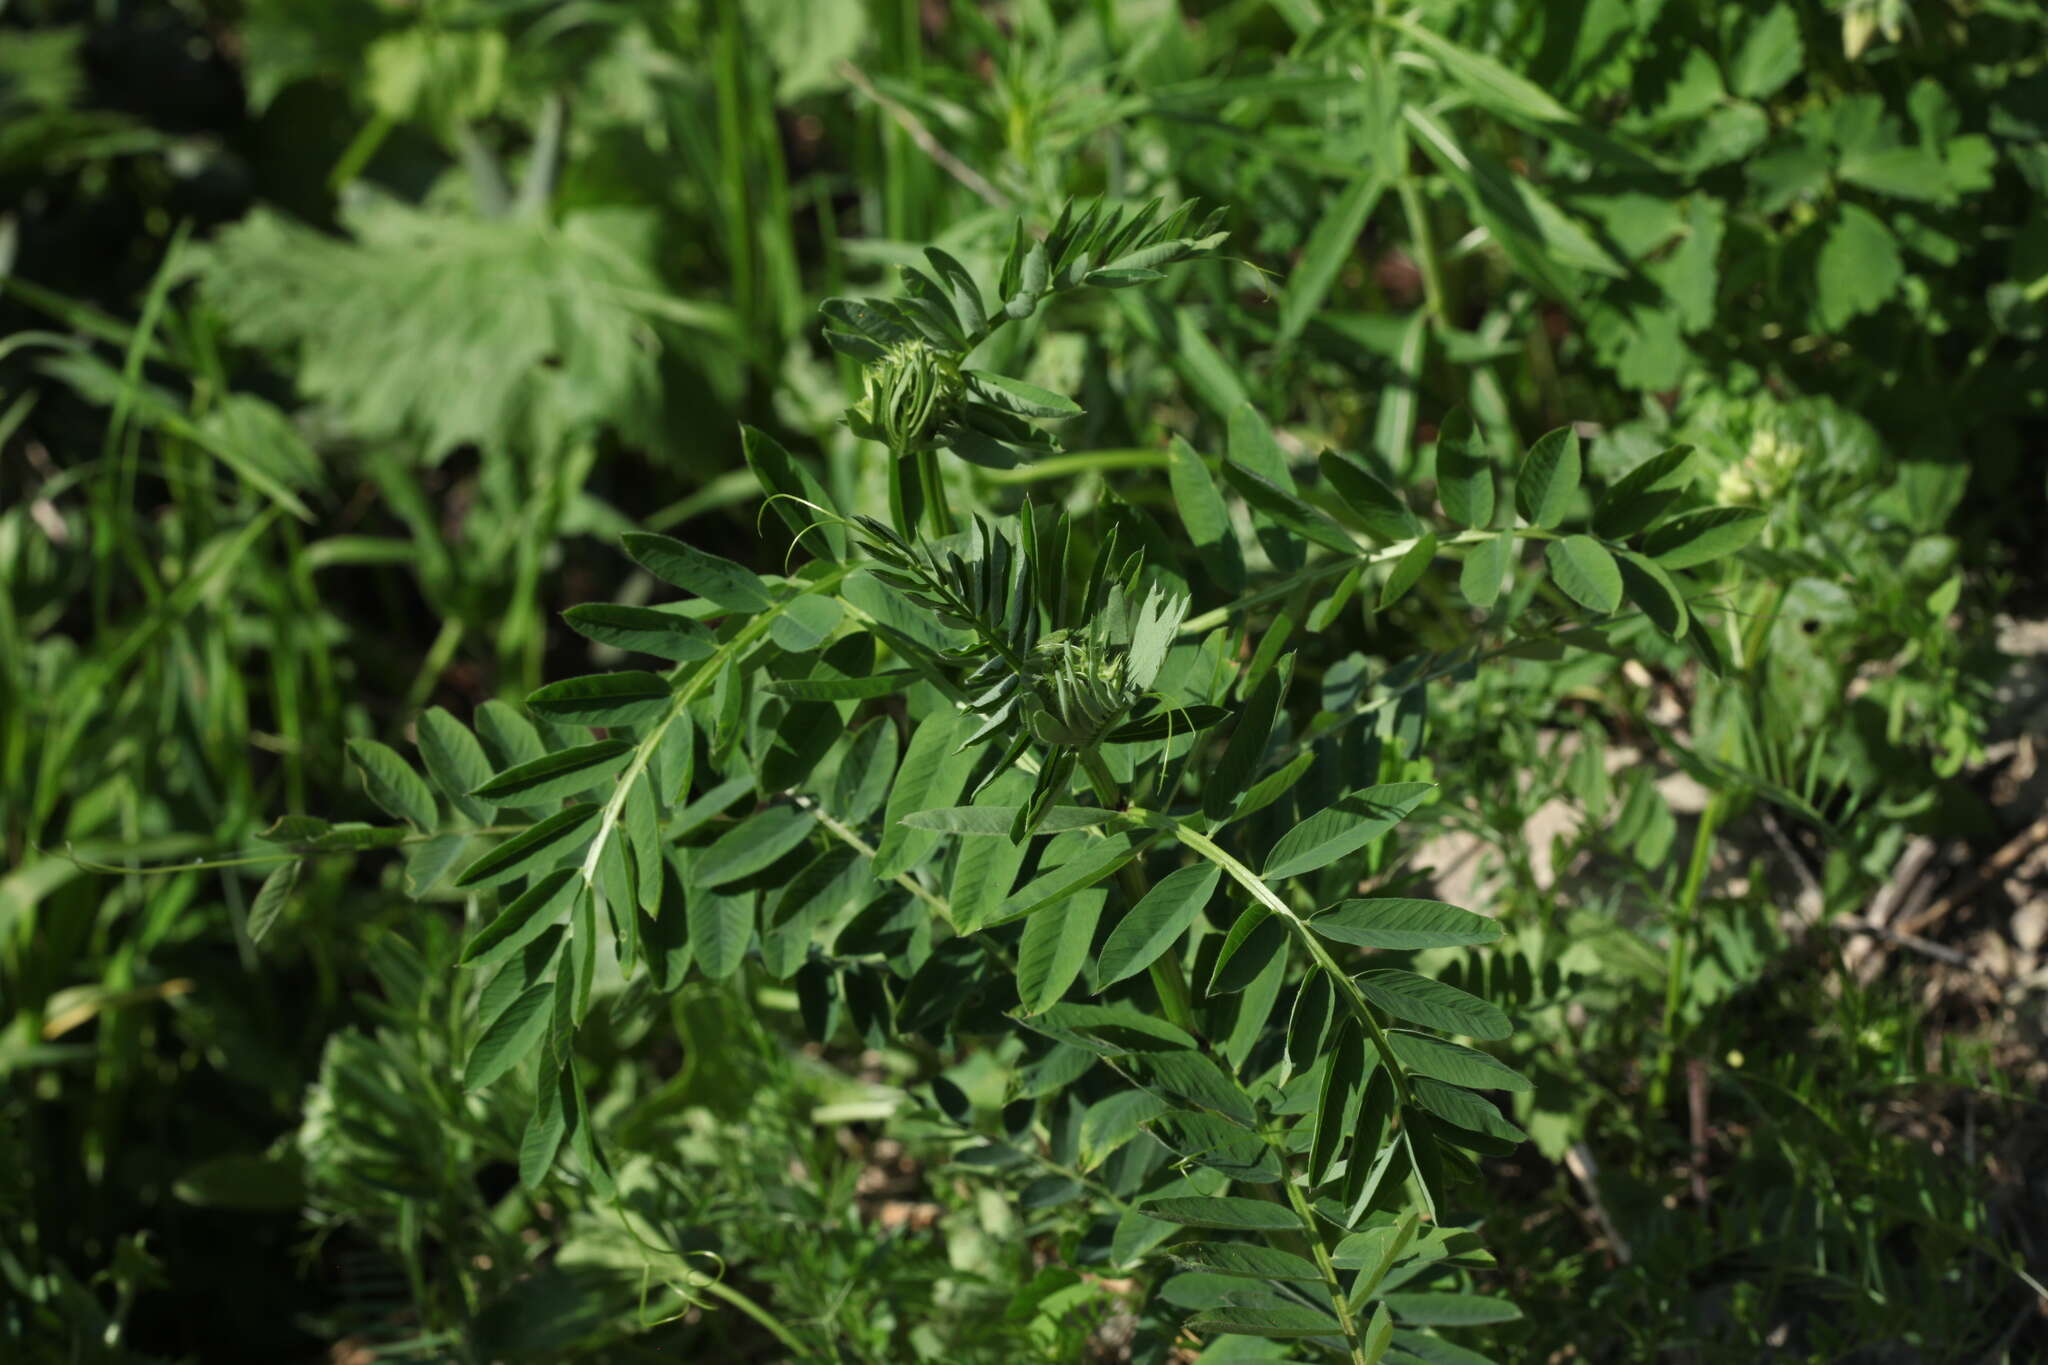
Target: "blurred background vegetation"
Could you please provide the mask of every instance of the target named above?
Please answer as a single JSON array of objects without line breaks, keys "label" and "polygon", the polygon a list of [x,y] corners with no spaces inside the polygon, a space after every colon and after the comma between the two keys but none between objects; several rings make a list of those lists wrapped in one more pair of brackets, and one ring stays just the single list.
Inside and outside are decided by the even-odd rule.
[{"label": "blurred background vegetation", "polygon": [[[1724,675],[1628,672],[1603,655],[1450,681],[1419,724],[1459,789],[1425,858],[1571,940],[1572,993],[1532,1035],[1534,1147],[1498,1165],[1486,1233],[1526,1319],[1494,1330],[1501,1360],[2007,1360],[2040,1359],[2042,957],[2042,448],[2048,391],[2048,15],[2032,0],[1447,1],[1397,9],[1311,0],[8,0],[0,5],[0,1263],[0,1356],[38,1360],[1121,1360],[1146,1300],[1090,1264],[1058,1207],[1018,1207],[950,1174],[942,1139],[897,1111],[933,1058],[800,1047],[790,999],[757,983],[618,1008],[588,1043],[625,1147],[666,1154],[665,1216],[752,1308],[651,1263],[600,1209],[512,1197],[495,1114],[456,1086],[446,1031],[461,902],[424,914],[399,860],[321,858],[285,906],[258,903],[257,835],[281,812],[370,813],[340,755],[350,735],[402,741],[425,706],[470,710],[594,662],[559,610],[640,592],[609,546],[640,525],[770,569],[781,560],[736,436],[751,421],[815,462],[842,507],[879,504],[877,452],[834,423],[857,377],[819,341],[818,299],[892,285],[888,269],[935,241],[978,266],[1074,194],[1222,205],[1231,255],[1017,331],[1009,370],[1084,401],[1060,459],[974,478],[985,501],[1165,502],[1165,432],[1209,449],[1248,399],[1301,451],[1365,450],[1400,478],[1452,404],[1508,439],[1577,421],[1608,476],[1680,441],[1712,460],[1722,497],[1770,509],[1756,582],[1734,585],[1752,652]],[[1418,596],[1322,681],[1327,706],[1381,654],[1428,648],[1443,601]],[[1682,1039],[1680,1073],[1652,1074],[1645,1034]]]}]

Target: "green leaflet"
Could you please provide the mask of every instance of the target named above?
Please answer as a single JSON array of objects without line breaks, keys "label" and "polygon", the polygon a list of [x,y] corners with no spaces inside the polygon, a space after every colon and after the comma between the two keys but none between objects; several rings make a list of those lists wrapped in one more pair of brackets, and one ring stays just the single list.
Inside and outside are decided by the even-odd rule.
[{"label": "green leaflet", "polygon": [[302,863],[295,860],[278,865],[265,878],[249,908],[246,929],[251,943],[260,944],[283,911],[297,882]]},{"label": "green leaflet", "polygon": [[864,726],[853,735],[835,778],[828,812],[847,824],[858,826],[882,806],[895,775],[899,743],[895,723],[884,717]]},{"label": "green leaflet", "polygon": [[1175,503],[1190,538],[1197,546],[1218,546],[1230,539],[1231,531],[1228,509],[1201,457],[1176,434],[1169,446],[1169,477]]},{"label": "green leaflet", "polygon": [[1267,741],[1291,679],[1293,659],[1291,655],[1261,678],[1243,707],[1222,755],[1203,783],[1203,811],[1212,821],[1228,820],[1239,805],[1239,798],[1263,761]]},{"label": "green leaflet", "polygon": [[1495,502],[1495,487],[1490,460],[1482,449],[1469,412],[1460,407],[1448,414],[1440,427],[1436,452],[1437,494],[1448,518],[1467,528],[1483,528],[1492,524]]},{"label": "green leaflet", "polygon": [[1153,839],[1120,832],[1097,842],[1079,856],[1035,878],[1003,900],[990,924],[999,924],[1030,915],[1104,879],[1135,857]]},{"label": "green leaflet", "polygon": [[1234,922],[1218,952],[1206,992],[1212,996],[1228,995],[1246,989],[1278,958],[1287,952],[1289,938],[1284,920],[1273,916],[1266,906],[1256,901],[1244,909]]},{"label": "green leaflet", "polygon": [[670,704],[670,686],[662,677],[644,671],[624,670],[569,679],[542,687],[529,694],[525,703],[535,714],[559,723],[609,727],[632,725],[656,716]]},{"label": "green leaflet", "polygon": [[634,532],[621,538],[624,549],[638,564],[663,581],[733,611],[751,614],[765,610],[773,604],[764,582],[750,570],[738,564],[700,550],[668,536]]},{"label": "green leaflet", "polygon": [[631,741],[610,739],[551,753],[510,769],[475,787],[474,795],[507,804],[526,806],[538,805],[586,791],[624,767],[636,747]]},{"label": "green leaflet", "polygon": [[573,855],[588,843],[594,832],[586,828],[600,813],[599,805],[588,803],[568,808],[537,823],[478,857],[456,880],[458,887],[488,887],[526,874]]},{"label": "green leaflet", "polygon": [[1621,605],[1622,577],[1613,557],[1601,543],[1587,535],[1574,535],[1548,542],[1544,551],[1554,582],[1573,600],[1595,614],[1611,614]]},{"label": "green leaflet", "polygon": [[416,724],[416,743],[429,776],[454,807],[475,824],[488,824],[496,814],[496,806],[471,794],[491,776],[491,767],[476,736],[444,709],[436,707],[422,713]]},{"label": "green leaflet", "polygon": [[1642,462],[1609,487],[1596,506],[1593,529],[1602,537],[1619,540],[1635,535],[1662,515],[1683,493],[1691,482],[1692,446],[1677,445]]},{"label": "green leaflet", "polygon": [[1386,1294],[1383,1300],[1396,1317],[1405,1322],[1428,1326],[1469,1326],[1518,1320],[1522,1316],[1520,1310],[1504,1299],[1482,1295],[1447,1293],[1397,1293]]},{"label": "green leaflet", "polygon": [[559,920],[583,885],[575,868],[561,868],[539,879],[466,943],[458,963],[465,966],[486,967],[501,963],[541,936]]},{"label": "green leaflet", "polygon": [[704,887],[718,887],[753,875],[765,869],[804,842],[817,822],[815,813],[790,806],[775,806],[752,814],[735,827],[725,832],[696,858],[693,871],[695,883]]},{"label": "green leaflet", "polygon": [[1396,561],[1383,586],[1379,600],[1379,608],[1384,611],[1400,600],[1417,583],[1433,561],[1438,547],[1438,539],[1434,532],[1426,530]]},{"label": "green leaflet", "polygon": [[1016,979],[1020,1002],[1027,1013],[1040,1013],[1054,1005],[1079,976],[1088,959],[1100,913],[1108,895],[1102,891],[1084,891],[1072,895],[1027,919],[1017,948]]},{"label": "green leaflet", "polygon": [[1229,1307],[1212,1309],[1197,1315],[1188,1321],[1186,1330],[1198,1334],[1239,1334],[1265,1338],[1290,1339],[1331,1336],[1337,1332],[1337,1321],[1328,1314],[1315,1309],[1285,1305],[1262,1307]]},{"label": "green leaflet", "polygon": [[1180,939],[1212,897],[1221,876],[1220,869],[1206,862],[1174,870],[1155,884],[1126,913],[1106,939],[1098,961],[1099,986],[1104,988],[1145,970]]},{"label": "green leaflet", "polygon": [[1387,1032],[1388,1041],[1396,1057],[1412,1072],[1473,1089],[1497,1089],[1521,1092],[1532,1090],[1531,1082],[1490,1055],[1426,1034],[1397,1029]]},{"label": "green leaflet", "polygon": [[1301,1226],[1294,1214],[1284,1206],[1264,1200],[1225,1196],[1212,1197],[1172,1197],[1153,1200],[1138,1206],[1146,1216],[1183,1226],[1249,1231],[1297,1230]]},{"label": "green leaflet", "polygon": [[715,652],[716,641],[700,623],[670,610],[609,603],[588,603],[571,607],[563,613],[564,620],[587,638],[623,650],[647,654],[677,662],[708,658]]},{"label": "green leaflet", "polygon": [[1686,634],[1690,621],[1690,613],[1683,594],[1668,572],[1655,561],[1629,551],[1616,551],[1616,557],[1624,591],[1662,633],[1673,640]]},{"label": "green leaflet", "polygon": [[686,886],[688,942],[696,961],[708,979],[724,982],[738,972],[755,932],[755,895],[752,891],[720,892],[692,879]]},{"label": "green leaflet", "polygon": [[1765,527],[1765,512],[1755,508],[1715,507],[1679,516],[1650,532],[1643,542],[1643,552],[1666,571],[1695,567],[1735,552],[1756,538]]},{"label": "green leaflet", "polygon": [[1420,535],[1422,527],[1404,498],[1362,465],[1334,452],[1326,451],[1319,456],[1319,467],[1324,479],[1356,521],[1374,538],[1389,543],[1405,541]]},{"label": "green leaflet", "polygon": [[1456,988],[1399,968],[1369,971],[1355,979],[1366,999],[1398,1018],[1448,1032],[1494,1041],[1508,1036],[1511,1030],[1507,1017],[1496,1006]]},{"label": "green leaflet", "polygon": [[1473,605],[1482,609],[1491,608],[1500,595],[1504,578],[1512,559],[1514,548],[1514,537],[1504,533],[1479,542],[1468,549],[1461,564],[1460,591]]},{"label": "green leaflet", "polygon": [[1255,1279],[1267,1279],[1309,1283],[1319,1281],[1322,1273],[1306,1257],[1251,1242],[1189,1242],[1175,1245],[1169,1253],[1175,1260],[1188,1267],[1213,1273]]},{"label": "green leaflet", "polygon": [[1575,428],[1563,427],[1545,434],[1532,445],[1524,458],[1516,483],[1516,503],[1521,515],[1532,527],[1546,528],[1559,524],[1571,509],[1579,489],[1582,465],[1578,436]]},{"label": "green leaflet", "polygon": [[1309,927],[1325,938],[1367,947],[1394,950],[1414,950],[1496,942],[1502,935],[1496,920],[1439,902],[1409,898],[1379,898],[1341,901],[1319,912],[1308,921]]},{"label": "green leaflet", "polygon": [[961,741],[971,733],[972,718],[943,709],[925,718],[911,736],[888,798],[884,821],[884,832],[875,857],[875,875],[881,879],[896,876],[919,863],[935,844],[936,835],[930,831],[913,829],[900,823],[908,813],[949,805],[965,786],[970,770],[979,757],[978,751],[955,752]]},{"label": "green leaflet", "polygon": [[362,776],[366,791],[383,810],[425,832],[431,832],[438,824],[436,804],[427,785],[401,756],[387,746],[372,740],[350,739],[347,747]]},{"label": "green leaflet", "polygon": [[770,680],[762,689],[770,694],[805,701],[864,700],[889,695],[902,690],[914,683],[918,675],[910,670],[896,670],[866,677],[793,679]]},{"label": "green leaflet", "polygon": [[464,1088],[472,1091],[484,1088],[514,1067],[537,1047],[548,1028],[557,982],[551,981],[534,986],[519,996],[494,1019],[478,1038],[469,1055],[463,1074]]},{"label": "green leaflet", "polygon": [[1320,868],[1355,851],[1386,832],[1415,809],[1433,787],[1427,783],[1398,783],[1373,786],[1347,795],[1334,804],[1300,822],[1276,843],[1261,874],[1266,881],[1280,880]]},{"label": "green leaflet", "polygon": [[1503,1118],[1491,1102],[1468,1090],[1425,1075],[1411,1078],[1411,1091],[1423,1108],[1458,1127],[1516,1144],[1528,1141],[1527,1135]]},{"label": "green leaflet", "polygon": [[[945,807],[913,812],[902,817],[901,823],[910,828],[963,836],[1009,836],[1019,807],[990,805]],[[1118,812],[1097,808],[1073,806],[1052,806],[1037,825],[1034,834],[1051,834],[1097,826],[1118,817]]]}]

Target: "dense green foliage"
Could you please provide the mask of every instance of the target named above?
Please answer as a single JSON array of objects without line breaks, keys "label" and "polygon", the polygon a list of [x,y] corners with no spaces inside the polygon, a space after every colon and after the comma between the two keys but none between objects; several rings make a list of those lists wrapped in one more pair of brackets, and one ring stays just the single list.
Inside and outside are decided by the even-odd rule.
[{"label": "dense green foliage", "polygon": [[1969,931],[2020,942],[2013,905],[1962,859],[2034,819],[1989,763],[2013,732],[1993,621],[2035,599],[2048,269],[2048,20],[2031,4],[1368,5],[796,0],[47,4],[0,12],[0,840],[1,1349],[22,1359],[1419,1360],[2026,1360],[2039,1350],[2036,1014],[2042,978],[1875,915],[1948,848]]}]

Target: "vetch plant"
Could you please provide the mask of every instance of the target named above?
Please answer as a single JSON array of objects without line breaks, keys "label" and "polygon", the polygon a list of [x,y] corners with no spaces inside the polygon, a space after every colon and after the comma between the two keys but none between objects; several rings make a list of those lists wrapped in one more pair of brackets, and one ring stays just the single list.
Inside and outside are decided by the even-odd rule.
[{"label": "vetch plant", "polygon": [[[467,1089],[514,1096],[528,1117],[503,1142],[524,1186],[610,1204],[620,1190],[578,1034],[595,1010],[640,1008],[693,982],[787,983],[810,1035],[958,1057],[998,1042],[1019,1061],[1000,1105],[979,1104],[943,1074],[922,1089],[962,1168],[1012,1189],[1023,1207],[1072,1211],[1071,1265],[1179,1269],[1154,1288],[1194,1334],[1281,1337],[1349,1361],[1477,1359],[1437,1334],[1515,1317],[1514,1305],[1477,1287],[1491,1259],[1466,1226],[1481,1162],[1525,1140],[1495,1101],[1530,1084],[1480,1046],[1509,1037],[1522,991],[1472,955],[1504,938],[1499,920],[1429,897],[1396,845],[1400,822],[1440,799],[1418,719],[1432,681],[1578,645],[1623,652],[1646,631],[1716,664],[1718,621],[1698,572],[1756,534],[1761,513],[1703,504],[1683,446],[1653,457],[1595,496],[1572,428],[1544,435],[1516,462],[1510,495],[1492,442],[1460,411],[1443,419],[1434,450],[1435,504],[1423,507],[1366,459],[1324,451],[1306,488],[1263,419],[1241,410],[1220,463],[1176,440],[1169,455],[1176,538],[1129,506],[953,514],[942,456],[1009,468],[1056,446],[1038,422],[1078,413],[1072,401],[969,364],[980,341],[1069,288],[1135,286],[1219,244],[1190,212],[1070,207],[1041,241],[1017,229],[992,298],[954,258],[933,250],[898,298],[828,301],[829,338],[866,368],[851,428],[882,443],[893,470],[888,521],[836,509],[807,467],[760,430],[742,432],[748,462],[796,539],[794,569],[772,577],[664,535],[627,534],[625,553],[682,598],[658,605],[584,604],[565,613],[576,632],[652,663],[550,683],[517,707],[487,702],[469,724],[433,709],[415,727],[420,763],[371,740],[351,745],[369,795],[401,824],[356,827],[288,816],[271,835],[295,855],[404,845],[409,889],[469,907],[455,1050]],[[1365,680],[1323,667],[1316,707],[1304,709],[1315,636],[1414,592],[1441,558],[1455,560],[1465,640]],[[1214,604],[1191,600],[1203,565],[1233,554],[1248,569],[1244,591]],[[266,886],[255,916],[268,928],[294,875],[288,862]]]}]

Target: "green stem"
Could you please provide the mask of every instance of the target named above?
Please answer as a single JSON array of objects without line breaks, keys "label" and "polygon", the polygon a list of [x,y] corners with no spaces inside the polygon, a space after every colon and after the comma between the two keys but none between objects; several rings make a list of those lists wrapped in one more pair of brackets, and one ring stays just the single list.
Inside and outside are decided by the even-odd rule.
[{"label": "green stem", "polygon": [[1317,1230],[1317,1220],[1305,1197],[1295,1183],[1293,1168],[1276,1142],[1268,1145],[1280,1156],[1282,1167],[1282,1185],[1292,1209],[1307,1231],[1307,1240],[1331,1305],[1345,1339],[1353,1365],[1370,1365],[1370,1358],[1359,1335],[1355,1316],[1332,1259]]}]

